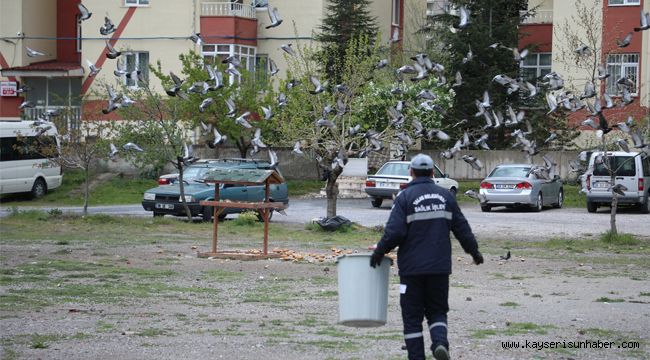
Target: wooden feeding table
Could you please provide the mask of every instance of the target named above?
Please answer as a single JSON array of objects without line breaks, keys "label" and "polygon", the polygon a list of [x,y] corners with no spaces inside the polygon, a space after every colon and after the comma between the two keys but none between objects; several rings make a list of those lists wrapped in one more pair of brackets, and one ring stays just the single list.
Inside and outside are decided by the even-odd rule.
[{"label": "wooden feeding table", "polygon": [[[276,170],[250,169],[215,169],[208,172],[203,179],[206,183],[215,183],[215,189],[214,200],[207,200],[199,202],[203,206],[213,206],[213,229],[212,248],[210,252],[198,253],[198,257],[219,257],[226,258],[247,259],[275,257],[280,255],[274,254],[268,254],[268,224],[271,211],[285,209],[286,205],[282,203],[270,202],[269,199],[270,192],[269,185],[274,184],[279,184],[284,182],[283,178]],[[250,209],[258,212],[264,221],[264,238],[263,249],[261,254],[239,252],[233,251],[217,252],[218,234],[218,216],[227,208]],[[249,186],[254,186],[265,185],[265,194],[264,201],[260,202],[226,201],[220,201],[220,184],[229,184]]]}]

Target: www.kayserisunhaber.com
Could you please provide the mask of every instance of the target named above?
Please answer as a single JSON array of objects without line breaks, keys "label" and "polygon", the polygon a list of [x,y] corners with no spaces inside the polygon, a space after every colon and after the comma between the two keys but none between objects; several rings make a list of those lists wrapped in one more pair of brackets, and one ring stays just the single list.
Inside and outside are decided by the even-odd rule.
[{"label": "www.kayserisunhaber.com", "polygon": [[502,341],[501,345],[503,349],[531,349],[535,350],[552,349],[640,349],[640,342],[636,341],[625,341],[619,342],[611,341],[591,340],[569,341],[565,340],[559,341],[534,341],[527,340],[523,341]]}]

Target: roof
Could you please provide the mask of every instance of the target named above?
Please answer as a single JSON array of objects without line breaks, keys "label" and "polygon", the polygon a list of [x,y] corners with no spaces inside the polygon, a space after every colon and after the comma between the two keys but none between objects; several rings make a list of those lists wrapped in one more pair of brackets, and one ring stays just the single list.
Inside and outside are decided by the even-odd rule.
[{"label": "roof", "polygon": [[248,169],[238,169],[216,168],[206,173],[203,179],[206,182],[241,184],[263,184],[268,180],[270,184],[279,184],[284,182],[283,178],[276,170]]},{"label": "roof", "polygon": [[29,65],[2,69],[1,72],[2,76],[8,77],[13,76],[49,76],[72,77],[82,77],[84,73],[82,66],[78,63],[72,62],[61,62],[54,60],[34,63]]}]

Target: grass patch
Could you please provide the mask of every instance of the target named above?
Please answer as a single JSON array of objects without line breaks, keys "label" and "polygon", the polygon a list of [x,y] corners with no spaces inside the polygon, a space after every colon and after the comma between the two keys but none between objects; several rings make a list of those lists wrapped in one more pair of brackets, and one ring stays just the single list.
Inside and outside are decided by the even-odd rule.
[{"label": "grass patch", "polygon": [[136,333],[136,335],[146,337],[152,337],[166,335],[166,331],[162,329],[154,328],[148,328],[140,331]]},{"label": "grass patch", "polygon": [[288,193],[290,197],[298,196],[302,196],[313,193],[319,193],[324,186],[324,182],[317,180],[287,180]]},{"label": "grass patch", "polygon": [[352,336],[348,333],[331,326],[320,329],[315,333],[318,335],[324,335],[332,337],[339,337],[343,338]]},{"label": "grass patch", "polygon": [[640,244],[640,240],[635,237],[635,236],[631,234],[621,233],[617,233],[615,234],[609,231],[600,235],[600,241],[604,243],[614,245],[634,246]]},{"label": "grass patch", "polygon": [[204,271],[201,273],[205,276],[206,280],[211,280],[221,282],[228,282],[240,280],[244,278],[245,274],[242,272],[238,272],[228,271],[220,269],[212,269],[210,270]]},{"label": "grass patch", "polygon": [[552,325],[540,325],[528,322],[522,323],[512,323],[503,329],[484,329],[474,330],[472,333],[472,337],[478,339],[483,339],[492,336],[502,335],[509,336],[513,336],[529,334],[542,335],[546,335],[549,329],[556,328]]},{"label": "grass patch", "polygon": [[[148,189],[158,186],[156,180],[150,179],[133,178],[124,176],[116,176],[109,180],[98,184],[91,190],[89,200],[89,205],[105,205],[132,204],[140,202],[144,192]],[[33,199],[23,194],[11,194],[11,196],[3,196],[0,200],[2,204],[17,206],[50,206],[54,205],[71,206],[79,206],[83,205],[83,191],[79,191],[83,188],[84,180],[82,171],[68,170],[64,173],[62,185],[58,188],[48,191],[47,195],[39,199]],[[96,174],[92,174],[91,181],[97,178]]]},{"label": "grass patch", "polygon": [[625,302],[625,300],[623,299],[617,298],[601,297],[595,300],[597,302],[618,303],[621,302]]},{"label": "grass patch", "polygon": [[641,296],[650,296],[650,292],[642,292],[638,295]]},{"label": "grass patch", "polygon": [[95,325],[95,331],[99,333],[104,333],[111,332],[115,330],[115,326],[113,324],[100,320]]},{"label": "grass patch", "polygon": [[499,304],[500,306],[509,307],[518,307],[519,305],[518,303],[512,302],[506,302]]}]

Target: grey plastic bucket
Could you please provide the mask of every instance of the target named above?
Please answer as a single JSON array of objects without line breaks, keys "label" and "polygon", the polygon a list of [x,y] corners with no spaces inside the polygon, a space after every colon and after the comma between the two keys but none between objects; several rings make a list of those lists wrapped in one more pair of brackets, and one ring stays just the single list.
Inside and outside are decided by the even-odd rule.
[{"label": "grey plastic bucket", "polygon": [[385,257],[380,266],[373,268],[369,266],[371,254],[351,254],[337,257],[338,271],[339,319],[339,324],[355,327],[375,327],[385,325],[387,316],[388,288],[391,260]]}]

